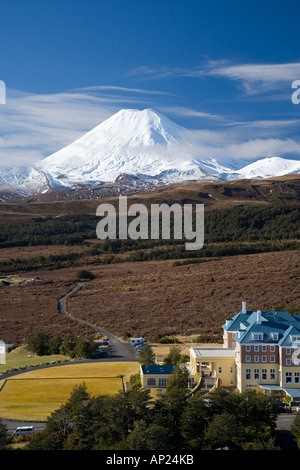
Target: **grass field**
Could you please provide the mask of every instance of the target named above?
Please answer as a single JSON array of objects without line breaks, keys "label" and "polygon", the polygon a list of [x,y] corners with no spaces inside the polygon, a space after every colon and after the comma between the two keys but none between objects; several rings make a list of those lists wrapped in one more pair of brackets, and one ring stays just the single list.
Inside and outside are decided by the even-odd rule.
[{"label": "grass field", "polygon": [[0,393],[0,417],[6,418],[26,420],[34,420],[41,421],[46,420],[50,413],[54,411],[67,401],[74,386],[80,384],[85,383],[89,392],[94,396],[106,394],[112,395],[117,393],[123,389],[122,382],[120,375],[124,375],[124,382],[129,380],[130,375],[138,372],[140,366],[136,363],[95,363],[93,364],[77,364],[55,367],[28,372],[7,380]]},{"label": "grass field", "polygon": [[67,356],[62,355],[38,356],[28,351],[26,346],[24,345],[13,350],[6,355],[6,364],[0,364],[0,375],[9,370],[16,369],[21,367],[36,366],[51,362],[70,360],[71,359]]}]

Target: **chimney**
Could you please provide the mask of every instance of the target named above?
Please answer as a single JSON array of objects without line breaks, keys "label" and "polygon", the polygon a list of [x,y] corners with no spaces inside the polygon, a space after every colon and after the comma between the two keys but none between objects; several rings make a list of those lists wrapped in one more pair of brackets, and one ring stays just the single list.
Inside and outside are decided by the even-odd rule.
[{"label": "chimney", "polygon": [[246,313],[247,309],[246,311],[246,302],[244,302],[246,301],[242,302],[242,313]]},{"label": "chimney", "polygon": [[257,324],[261,324],[261,313],[262,313],[259,309],[257,312]]}]

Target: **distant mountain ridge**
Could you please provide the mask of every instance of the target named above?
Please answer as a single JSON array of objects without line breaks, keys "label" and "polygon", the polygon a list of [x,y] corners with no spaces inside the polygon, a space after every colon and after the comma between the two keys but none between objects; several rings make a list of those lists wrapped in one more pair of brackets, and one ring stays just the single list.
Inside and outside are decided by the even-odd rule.
[{"label": "distant mountain ridge", "polygon": [[22,197],[54,190],[96,186],[96,185],[121,181],[126,184],[127,179],[132,186],[133,181],[139,180],[138,190],[147,189],[149,184],[160,185],[193,181],[213,181],[252,178],[258,179],[300,173],[300,162],[278,157],[264,158],[238,169],[238,161],[235,167],[231,163],[226,166],[215,159],[194,154],[193,148],[186,139],[186,129],[176,124],[160,113],[151,109],[137,110],[124,108],[69,145],[42,160],[34,167],[10,168],[0,169],[0,188],[4,188]]}]

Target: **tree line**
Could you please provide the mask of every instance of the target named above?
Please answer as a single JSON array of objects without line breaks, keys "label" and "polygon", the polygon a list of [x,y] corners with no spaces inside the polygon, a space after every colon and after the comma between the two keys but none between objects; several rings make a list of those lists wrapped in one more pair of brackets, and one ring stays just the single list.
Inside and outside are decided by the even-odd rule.
[{"label": "tree line", "polygon": [[35,333],[29,337],[27,344],[28,350],[40,356],[62,354],[74,358],[76,357],[89,358],[93,357],[93,353],[99,348],[93,338],[89,338],[77,337],[71,333],[64,336],[63,338],[59,335],[50,336],[45,331],[41,331]]},{"label": "tree line", "polygon": [[237,450],[274,450],[273,440],[276,426],[275,422],[278,411],[278,403],[275,399],[251,392],[240,394],[229,394],[223,388],[209,394],[209,400],[205,393],[199,392],[188,398],[187,391],[177,380],[164,394],[156,400],[151,399],[149,389],[139,390],[121,391],[115,396],[91,396],[84,383],[74,387],[69,400],[48,417],[46,428],[43,432],[35,434],[27,446],[27,450],[161,450],[179,451],[208,450],[229,446]]},{"label": "tree line", "polygon": [[[259,207],[255,206],[244,206],[227,209],[218,209],[205,211],[205,243],[268,241],[300,239],[300,208],[296,206],[279,204]],[[82,214],[80,215],[67,215],[59,217],[35,218],[22,223],[2,224],[0,232],[0,247],[47,245],[54,245],[58,244],[75,245],[82,244],[85,239],[96,239],[96,227],[100,217]],[[165,243],[165,240],[117,240],[112,243],[109,239],[102,247],[104,251],[116,253],[139,249],[151,248]],[[171,239],[171,243],[180,244],[185,242]],[[173,231],[173,220],[171,216],[171,235]]]}]

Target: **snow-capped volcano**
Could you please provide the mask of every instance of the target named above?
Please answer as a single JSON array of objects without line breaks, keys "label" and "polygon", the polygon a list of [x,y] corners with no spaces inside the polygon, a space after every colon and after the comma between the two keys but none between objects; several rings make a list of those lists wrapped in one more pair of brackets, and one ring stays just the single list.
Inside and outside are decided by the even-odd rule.
[{"label": "snow-capped volcano", "polygon": [[[286,175],[293,173],[300,173],[300,162],[277,157],[263,158],[251,164],[222,159],[222,163],[213,157],[214,147],[210,145],[194,146],[188,141],[188,131],[152,109],[138,110],[126,109],[121,110],[69,145],[39,162],[34,168],[8,168],[0,170],[0,188],[10,188],[20,195],[36,194],[54,189],[76,188],[82,186],[91,186],[118,181],[122,182],[140,180],[152,185],[186,181],[229,180],[249,178],[263,178]],[[205,149],[205,155],[201,155],[199,148]],[[207,157],[211,151],[212,157]],[[139,184],[139,190],[143,185]]]},{"label": "snow-capped volcano", "polygon": [[37,168],[46,174],[54,188],[60,188],[78,184],[92,185],[101,182],[112,182],[121,174],[131,174],[143,179],[159,179],[165,182],[179,181],[195,179],[210,179],[209,174],[202,169],[198,161],[191,155],[178,155],[178,149],[183,147],[182,136],[184,129],[171,121],[161,114],[149,109],[141,111],[135,110],[122,110],[117,113],[71,144],[41,161]]}]

